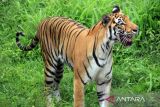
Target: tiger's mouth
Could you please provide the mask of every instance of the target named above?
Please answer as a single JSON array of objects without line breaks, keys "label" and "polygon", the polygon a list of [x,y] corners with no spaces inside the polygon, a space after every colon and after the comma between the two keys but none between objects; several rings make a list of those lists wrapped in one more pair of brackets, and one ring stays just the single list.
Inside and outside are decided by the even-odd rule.
[{"label": "tiger's mouth", "polygon": [[132,44],[132,36],[126,35],[120,35],[120,41],[121,41],[123,45],[127,46],[131,46]]},{"label": "tiger's mouth", "polygon": [[124,46],[131,46],[132,44],[132,37],[135,35],[131,34],[123,34],[121,33],[119,37],[121,42]]}]

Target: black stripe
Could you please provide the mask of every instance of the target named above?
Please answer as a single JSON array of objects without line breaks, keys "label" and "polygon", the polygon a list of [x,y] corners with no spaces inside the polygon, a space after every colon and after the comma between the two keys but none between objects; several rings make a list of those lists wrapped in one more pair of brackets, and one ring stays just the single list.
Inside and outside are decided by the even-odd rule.
[{"label": "black stripe", "polygon": [[70,30],[67,32],[67,30],[72,28],[76,23],[75,21],[74,23],[67,27],[66,29],[67,35],[66,36],[68,40],[68,36],[71,36],[69,34],[71,33],[69,32]]},{"label": "black stripe", "polygon": [[105,100],[106,99],[103,99],[99,100],[99,102],[101,102]]},{"label": "black stripe", "polygon": [[58,52],[56,52],[56,50],[59,51],[56,49],[54,49],[55,56],[58,57]]},{"label": "black stripe", "polygon": [[101,45],[101,48],[103,52],[104,54],[105,52],[104,48],[103,50],[103,45]]},{"label": "black stripe", "polygon": [[53,59],[57,64],[57,60],[54,55],[53,50],[51,50],[51,51],[52,58],[50,59],[54,58]]},{"label": "black stripe", "polygon": [[97,83],[97,85],[102,85],[106,83],[107,82],[103,82],[101,83]]},{"label": "black stripe", "polygon": [[[78,33],[78,31],[77,31],[73,33],[73,36],[72,34],[70,40],[71,42],[74,36],[75,38],[76,33]],[[72,45],[74,45],[76,43],[74,42]],[[74,48],[73,47],[73,49],[74,49]]]},{"label": "black stripe", "polygon": [[86,84],[81,77],[78,71],[77,72],[79,77],[81,81],[85,86]]},{"label": "black stripe", "polygon": [[[60,37],[63,32],[63,31],[66,26],[66,23],[68,22],[64,22],[62,26],[60,28],[58,36],[58,46],[60,43]],[[58,52],[59,54],[59,50],[58,48]]]},{"label": "black stripe", "polygon": [[56,71],[56,75],[54,76],[59,76],[63,74],[64,70],[63,69],[59,69]]},{"label": "black stripe", "polygon": [[87,49],[86,51],[87,61],[90,67],[92,68],[90,61],[87,55]]},{"label": "black stripe", "polygon": [[55,69],[55,72],[57,70],[56,65],[55,67],[54,63],[51,63],[50,60],[47,60],[47,61],[51,67]]},{"label": "black stripe", "polygon": [[[51,63],[54,63],[54,61],[56,62],[53,58],[54,56],[52,57],[51,54],[48,51],[46,51],[46,54],[48,54],[50,60],[51,59]],[[51,50],[52,51],[52,50]],[[54,60],[54,61],[53,61]]]},{"label": "black stripe", "polygon": [[99,60],[105,61],[107,59],[105,58],[99,58]]},{"label": "black stripe", "polygon": [[45,29],[44,32],[45,36],[43,37],[45,37],[44,42],[45,40],[44,44],[47,52],[49,49],[48,38],[49,34],[48,36],[47,33],[48,28],[47,27],[50,20],[47,20],[44,26],[45,26],[44,29]]},{"label": "black stripe", "polygon": [[48,75],[45,71],[45,76],[50,77],[48,78],[53,78],[53,76]]},{"label": "black stripe", "polygon": [[[44,20],[39,28],[40,30],[39,29],[40,35],[42,40],[40,41],[42,45],[43,44],[42,46],[44,47],[44,43],[45,45],[44,41],[45,43],[43,36],[44,38],[44,32],[45,30],[44,29],[46,20]],[[45,48],[42,48],[43,51],[45,51]]]},{"label": "black stripe", "polygon": [[16,42],[19,42],[19,36],[24,36],[24,33],[22,32],[17,32],[16,35]]},{"label": "black stripe", "polygon": [[58,74],[54,76],[58,79],[61,79],[63,76],[63,74]]},{"label": "black stripe", "polygon": [[54,78],[54,81],[58,83],[60,83],[60,80],[58,78]]},{"label": "black stripe", "polygon": [[87,60],[90,67],[92,68],[89,58],[87,56]]},{"label": "black stripe", "polygon": [[33,48],[37,45],[35,44],[34,43],[34,38],[30,46],[32,48]]},{"label": "black stripe", "polygon": [[49,41],[48,39],[49,35],[47,33],[48,28],[48,24],[50,20],[49,19],[46,23],[46,28],[45,32],[46,36],[46,39],[47,43],[46,41],[48,49],[50,49],[48,42],[49,44],[48,40]]},{"label": "black stripe", "polygon": [[16,43],[19,48],[23,51],[25,51],[24,49],[24,45],[23,47],[19,39],[20,34],[21,36],[20,32],[17,32],[16,35]]},{"label": "black stripe", "polygon": [[103,91],[99,91],[101,92],[97,92],[97,95],[103,93]]},{"label": "black stripe", "polygon": [[60,68],[64,65],[63,64],[59,64],[58,66],[57,64],[57,69],[56,73],[55,78],[54,80],[59,83],[61,79],[63,76],[63,68]]},{"label": "black stripe", "polygon": [[32,48],[34,48],[36,46],[33,42],[35,41],[33,41],[30,46]]},{"label": "black stripe", "polygon": [[78,31],[80,32],[76,35],[74,43],[74,48],[72,49],[75,49],[75,45],[77,38],[80,34],[81,32],[85,30],[85,28],[81,29],[81,31]]},{"label": "black stripe", "polygon": [[106,83],[107,85],[112,79],[113,78],[109,79]]},{"label": "black stripe", "polygon": [[53,33],[52,28],[52,24],[56,24],[54,23],[60,18],[58,18],[56,19],[51,22],[50,29],[50,34],[52,37],[52,31]]},{"label": "black stripe", "polygon": [[51,81],[45,80],[46,84],[48,84],[48,85],[53,83],[53,81]]},{"label": "black stripe", "polygon": [[99,67],[103,67],[103,65],[100,65],[97,58],[95,51],[95,43],[94,41],[94,45],[92,54],[94,58],[96,63]]},{"label": "black stripe", "polygon": [[63,70],[57,70],[55,76],[57,78],[62,78],[63,74]]},{"label": "black stripe", "polygon": [[69,63],[68,60],[67,51],[68,53],[68,45],[70,42],[68,41],[71,41],[70,38],[73,31],[77,29],[77,28],[72,29],[74,30],[70,30],[72,31],[68,33],[70,34],[66,34],[70,36],[69,37],[66,44],[67,44],[66,47],[66,51],[65,49],[66,53],[66,59],[67,63]]},{"label": "black stripe", "polygon": [[89,35],[90,32],[94,30],[94,28],[98,25],[96,24],[90,29],[89,30],[89,31],[87,35]]},{"label": "black stripe", "polygon": [[81,32],[85,30],[85,28],[81,29],[81,31],[77,34],[76,38],[77,40],[77,38],[80,34]]},{"label": "black stripe", "polygon": [[[66,33],[68,29],[72,25],[69,25],[71,23],[71,21],[69,21],[66,23],[65,30],[63,32],[65,32]],[[74,23],[74,22],[73,23]],[[68,26],[67,25],[68,25]]]},{"label": "black stripe", "polygon": [[66,64],[72,69],[74,67],[69,63]]},{"label": "black stripe", "polygon": [[103,94],[103,91],[99,91],[101,92],[97,92],[97,96],[99,96]]},{"label": "black stripe", "polygon": [[109,41],[107,41],[106,46],[107,51],[109,48]]},{"label": "black stripe", "polygon": [[73,27],[76,23],[76,22],[71,23],[73,22],[69,22],[69,24],[72,23],[71,25],[67,26],[66,30],[63,32],[67,32],[67,30]]},{"label": "black stripe", "polygon": [[34,39],[34,41],[38,42],[39,40],[37,37],[37,33],[36,36]]},{"label": "black stripe", "polygon": [[112,65],[110,69],[110,71],[104,76],[107,77],[112,71]]},{"label": "black stripe", "polygon": [[91,29],[90,29],[87,34],[88,37],[89,34]]},{"label": "black stripe", "polygon": [[94,26],[93,25],[92,31],[93,31],[97,24]]},{"label": "black stripe", "polygon": [[109,28],[110,35],[109,39],[112,40],[112,30],[110,25]]},{"label": "black stripe", "polygon": [[58,23],[57,21],[55,28],[55,31],[59,31],[62,26],[60,25],[63,24],[64,20],[60,19]]},{"label": "black stripe", "polygon": [[68,33],[69,37],[67,41],[66,52],[67,54],[68,46],[68,45],[70,42],[71,41],[70,38],[72,36],[73,38],[74,34],[73,36],[70,34],[73,34],[71,33],[75,30],[79,28],[74,28],[73,30],[72,29],[70,33],[69,31],[69,35]]},{"label": "black stripe", "polygon": [[42,34],[43,38],[43,44],[45,48],[46,52],[47,50],[47,48],[46,48],[48,44],[46,42],[46,23],[49,21],[47,20],[42,24],[43,26]]},{"label": "black stripe", "polygon": [[61,61],[58,61],[56,66],[58,70],[59,69],[62,69],[64,65],[65,64],[61,63]]},{"label": "black stripe", "polygon": [[105,81],[101,83],[97,83],[97,85],[99,85],[108,84],[112,79],[113,78],[109,79],[108,81]]},{"label": "black stripe", "polygon": [[[68,42],[67,42],[66,50],[65,50],[65,57],[66,57],[66,61],[67,63],[70,63],[68,62],[68,55],[67,54],[68,51],[67,51],[68,50]],[[69,40],[68,40],[69,41]]]},{"label": "black stripe", "polygon": [[59,19],[54,28],[54,29],[56,32],[58,28],[59,29],[60,26],[61,28],[60,24],[62,24],[64,20],[63,19]]},{"label": "black stripe", "polygon": [[[67,35],[66,34],[62,42],[63,43],[62,46],[61,50],[61,54],[63,57],[63,53],[64,43],[66,39]],[[70,29],[71,25],[68,26],[66,26],[68,27],[64,29],[67,29],[63,32],[65,32],[65,35],[69,27]],[[70,20],[67,24],[71,23]],[[75,24],[74,22],[73,25]]]},{"label": "black stripe", "polygon": [[16,42],[19,42],[19,38],[20,37],[16,36]]},{"label": "black stripe", "polygon": [[108,54],[108,57],[110,55],[112,51],[112,46]]},{"label": "black stripe", "polygon": [[48,68],[46,66],[46,69],[50,74],[55,75],[55,72],[54,72]]},{"label": "black stripe", "polygon": [[[52,21],[49,27],[50,29],[50,36],[52,39],[55,38],[55,36],[56,36],[54,32],[55,32],[53,27],[56,27],[54,25],[57,20],[59,20],[59,18],[55,19],[53,21],[51,20]],[[56,40],[54,39],[55,44],[56,42]],[[52,38],[52,37],[53,37],[54,38]]]},{"label": "black stripe", "polygon": [[[66,33],[68,29],[72,28],[77,23],[75,21],[70,21],[67,23],[69,26],[66,26],[67,28],[66,27],[64,32]],[[63,40],[64,43],[65,38],[64,38],[64,40]],[[68,24],[72,23],[71,25]],[[68,34],[65,37],[68,36]],[[73,22],[73,23],[72,22]]]},{"label": "black stripe", "polygon": [[57,71],[59,72],[57,73],[63,73],[64,70],[62,69]]},{"label": "black stripe", "polygon": [[92,80],[92,79],[87,69],[87,68],[83,62],[83,65],[85,69],[86,73],[90,80]]},{"label": "black stripe", "polygon": [[115,31],[115,27],[113,28],[114,32],[114,35],[117,36]]},{"label": "black stripe", "polygon": [[74,30],[79,29],[81,29],[77,27],[73,29],[69,32],[68,36],[69,35],[70,36]]},{"label": "black stripe", "polygon": [[61,54],[63,58],[63,54],[64,42],[62,42],[61,53]]},{"label": "black stripe", "polygon": [[98,99],[102,98],[105,94],[104,95],[103,91],[99,92],[97,92]]},{"label": "black stripe", "polygon": [[62,22],[62,20],[58,20],[58,21],[54,27],[53,32],[54,30],[55,36],[54,34],[54,39],[55,45],[59,45],[56,43],[58,42],[56,36],[57,38],[56,30],[57,32],[57,26],[59,26]]}]

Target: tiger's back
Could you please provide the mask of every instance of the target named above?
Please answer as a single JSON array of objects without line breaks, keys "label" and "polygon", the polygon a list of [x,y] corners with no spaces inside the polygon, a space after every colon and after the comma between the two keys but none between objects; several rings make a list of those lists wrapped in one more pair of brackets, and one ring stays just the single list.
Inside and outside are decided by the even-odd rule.
[{"label": "tiger's back", "polygon": [[49,18],[43,21],[42,22],[39,27],[38,30],[37,34],[37,38],[39,39],[41,47],[44,57],[48,57],[48,54],[54,54],[56,60],[58,60],[57,58],[61,59],[61,61],[65,61],[71,65],[72,67],[73,63],[74,55],[73,57],[74,52],[75,44],[78,37],[82,33],[84,34],[82,35],[87,35],[88,30],[89,29],[79,23],[71,19],[63,17],[52,17],[54,18]]}]

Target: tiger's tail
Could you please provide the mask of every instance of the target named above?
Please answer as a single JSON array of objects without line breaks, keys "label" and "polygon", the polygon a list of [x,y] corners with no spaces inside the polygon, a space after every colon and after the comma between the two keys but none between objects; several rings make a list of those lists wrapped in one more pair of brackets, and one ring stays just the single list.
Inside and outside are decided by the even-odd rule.
[{"label": "tiger's tail", "polygon": [[34,47],[35,49],[35,47],[38,43],[39,41],[37,37],[36,36],[33,38],[31,43],[27,46],[23,46],[20,41],[19,36],[24,36],[24,33],[22,32],[17,32],[16,35],[16,43],[19,48],[23,51],[29,51],[33,49]]}]

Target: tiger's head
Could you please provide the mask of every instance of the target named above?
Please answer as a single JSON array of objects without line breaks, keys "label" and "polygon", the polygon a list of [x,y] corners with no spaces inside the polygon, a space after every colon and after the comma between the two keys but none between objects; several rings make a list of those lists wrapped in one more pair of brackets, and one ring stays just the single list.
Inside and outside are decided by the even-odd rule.
[{"label": "tiger's head", "polygon": [[105,26],[105,22],[107,24],[109,24],[110,34],[110,39],[115,40],[117,40],[121,42],[122,44],[126,46],[130,46],[132,43],[132,37],[136,35],[138,32],[138,26],[132,22],[131,21],[127,15],[125,15],[121,12],[119,7],[118,6],[114,6],[113,11],[112,9],[112,14],[104,16],[102,20],[102,22]]}]

